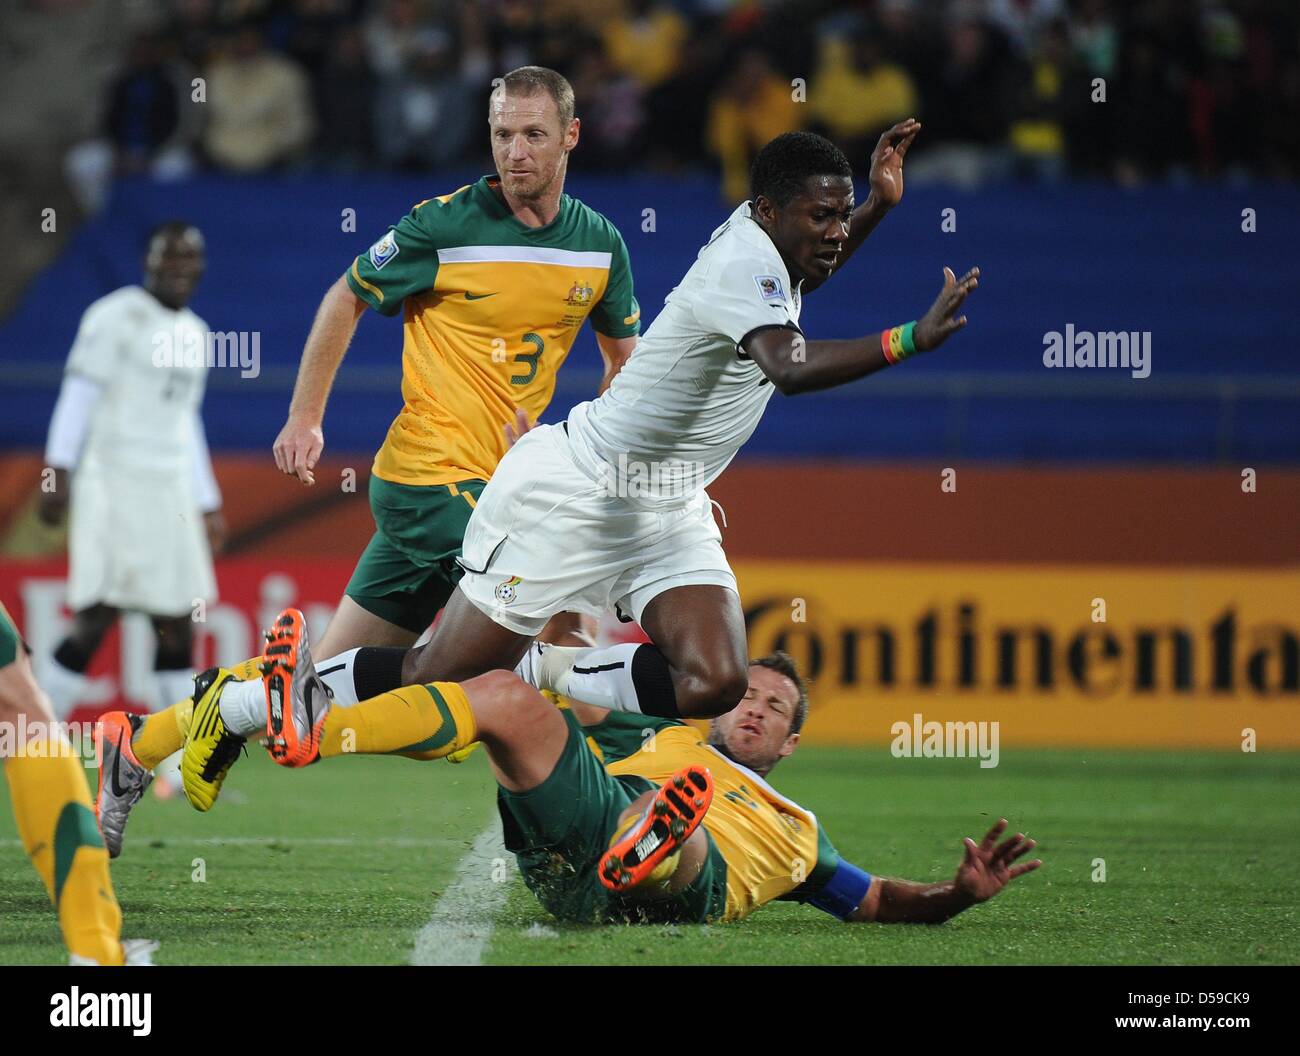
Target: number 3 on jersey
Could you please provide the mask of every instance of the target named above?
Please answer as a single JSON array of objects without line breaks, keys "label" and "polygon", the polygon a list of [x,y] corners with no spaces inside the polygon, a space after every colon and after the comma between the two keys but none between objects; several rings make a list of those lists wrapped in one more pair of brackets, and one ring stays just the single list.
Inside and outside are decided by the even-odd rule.
[{"label": "number 3 on jersey", "polygon": [[544,341],[540,335],[530,332],[522,336],[524,342],[535,346],[536,351],[516,353],[512,362],[525,364],[527,368],[526,372],[522,374],[512,374],[511,379],[512,385],[520,386],[529,384],[537,376],[538,362],[544,351]]},{"label": "number 3 on jersey", "polygon": [[[535,379],[538,369],[538,363],[544,351],[544,340],[540,335],[530,332],[522,336],[522,342],[535,346],[536,351],[516,353],[510,361],[513,364],[520,364],[526,367],[525,373],[512,373],[510,380],[512,385],[521,386],[526,385]],[[506,362],[506,341],[498,336],[492,340],[492,358],[494,362]]]}]

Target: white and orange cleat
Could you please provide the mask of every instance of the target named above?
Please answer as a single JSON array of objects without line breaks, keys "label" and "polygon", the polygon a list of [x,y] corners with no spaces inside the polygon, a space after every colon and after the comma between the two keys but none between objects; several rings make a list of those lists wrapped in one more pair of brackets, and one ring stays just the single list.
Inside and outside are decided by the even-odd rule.
[{"label": "white and orange cleat", "polygon": [[641,814],[629,819],[616,830],[598,871],[601,883],[613,891],[623,891],[646,882],[656,883],[667,880],[672,874],[678,852],[703,821],[713,798],[713,784],[710,771],[701,765],[691,765],[681,770],[661,786]]},{"label": "white and orange cleat", "polygon": [[95,733],[99,774],[98,790],[95,801],[95,814],[110,857],[115,858],[121,854],[125,826],[132,808],[140,801],[153,779],[153,774],[140,763],[132,748],[132,738],[140,719],[121,710],[102,714],[95,727]]},{"label": "white and orange cleat", "polygon": [[305,617],[299,610],[291,608],[282,611],[267,634],[261,667],[267,702],[267,749],[278,764],[290,767],[305,767],[319,758],[320,737],[331,700],[327,687],[316,673],[310,655]]}]

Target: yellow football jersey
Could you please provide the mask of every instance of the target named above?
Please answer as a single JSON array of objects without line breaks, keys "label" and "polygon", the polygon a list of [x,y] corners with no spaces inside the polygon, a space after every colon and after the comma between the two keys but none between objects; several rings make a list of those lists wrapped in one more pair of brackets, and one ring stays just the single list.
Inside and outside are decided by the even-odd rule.
[{"label": "yellow football jersey", "polygon": [[[738,920],[769,901],[798,896],[800,887],[812,887],[835,870],[839,856],[821,833],[814,815],[777,792],[760,776],[710,747],[698,730],[687,725],[661,725],[643,747],[617,762],[607,762],[606,771],[614,776],[633,774],[659,784],[687,765],[696,764],[708,767],[714,780],[714,799],[703,824],[725,858],[727,869],[727,895],[726,920]],[[610,738],[604,735],[600,725],[586,729],[607,757],[619,753],[610,750]],[[623,720],[616,712],[611,719],[616,723]]]},{"label": "yellow football jersey", "polygon": [[402,407],[375,459],[372,471],[383,480],[406,485],[433,485],[489,478],[506,450],[503,428],[520,408],[535,422],[553,397],[556,374],[588,316],[598,333],[620,339],[639,332],[639,315],[626,247],[618,231],[605,217],[565,194],[555,220],[541,228],[530,228],[517,219],[492,189],[498,178],[486,176],[454,193],[420,203],[352,265],[347,278],[354,293],[382,315],[404,310]]}]

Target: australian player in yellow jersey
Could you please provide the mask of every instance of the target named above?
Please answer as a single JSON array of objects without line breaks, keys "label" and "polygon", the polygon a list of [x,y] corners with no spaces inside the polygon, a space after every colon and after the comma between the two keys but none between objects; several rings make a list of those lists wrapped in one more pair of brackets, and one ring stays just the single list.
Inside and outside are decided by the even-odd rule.
[{"label": "australian player in yellow jersey", "polygon": [[286,609],[269,635],[267,683],[296,681],[292,718],[305,742],[308,714],[299,701],[316,698],[318,758],[355,752],[448,754],[476,740],[484,743],[496,780],[506,845],[515,855],[526,883],[546,909],[562,920],[596,922],[624,920],[694,922],[739,920],[774,899],[802,901],[849,921],[938,923],[1001,891],[1009,881],[1040,867],[1039,859],[1021,861],[1036,845],[1021,832],[1003,840],[1007,822],[999,820],[978,843],[968,837],[953,880],[920,884],[873,875],[841,859],[813,813],[780,794],[767,781],[776,764],[796,750],[809,705],[804,684],[791,658],[780,653],[749,662],[746,692],[736,708],[712,720],[707,737],[680,721],[575,704],[558,708],[511,672],[495,671],[461,683],[441,682],[393,691],[410,717],[405,729],[373,725],[368,701],[352,708],[332,708],[310,658],[301,613]]},{"label": "australian player in yellow jersey", "polygon": [[0,604],[0,755],[20,838],[54,905],[71,963],[85,965],[147,965],[157,944],[143,940],[120,940],[121,913],[110,881],[108,856],[96,822],[78,753],[73,749],[54,717],[49,699],[35,681],[26,647],[5,607]]},{"label": "australian player in yellow jersey", "polygon": [[[491,96],[488,121],[497,174],[419,204],[354,261],[324,296],[305,346],[287,421],[273,447],[278,467],[309,485],[324,445],[322,422],[333,380],[360,317],[367,308],[404,319],[402,405],[374,461],[368,490],[376,529],[316,650],[336,702],[345,705],[399,683],[403,653],[430,624],[463,573],[456,560],[476,499],[514,438],[535,423],[552,398],[556,377],[584,322],[590,318],[606,366],[602,392],[636,345],[640,316],[626,246],[613,223],[563,191],[568,156],[580,138],[572,88],[559,73],[527,66],[506,74]],[[185,743],[182,779],[187,797],[200,811],[210,808],[247,735],[265,728],[265,703],[260,679],[240,683],[214,671],[200,677],[194,697],[134,727],[105,765],[121,764],[123,795],[104,804],[119,835],[134,801],[133,775],[143,782],[151,765]],[[256,674],[248,663],[233,669],[243,679]],[[109,850],[120,852],[120,834]]]}]

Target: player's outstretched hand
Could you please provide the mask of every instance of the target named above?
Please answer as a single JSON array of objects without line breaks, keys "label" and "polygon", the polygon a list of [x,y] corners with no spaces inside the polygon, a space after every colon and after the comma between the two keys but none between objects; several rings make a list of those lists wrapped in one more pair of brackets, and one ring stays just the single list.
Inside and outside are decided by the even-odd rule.
[{"label": "player's outstretched hand", "polygon": [[507,448],[513,447],[523,435],[530,431],[533,426],[529,423],[526,411],[522,409],[517,409],[514,423],[506,423],[503,427]]},{"label": "player's outstretched hand", "polygon": [[1007,819],[998,819],[978,845],[969,837],[964,839],[965,857],[956,874],[956,887],[971,897],[976,902],[983,902],[997,894],[1012,880],[1036,869],[1043,863],[1039,858],[1016,865],[1012,864],[1036,847],[1036,841],[1026,838],[1023,833],[1018,833],[999,844],[998,840],[1007,829]]},{"label": "player's outstretched hand", "polygon": [[318,426],[290,418],[274,442],[273,449],[277,467],[285,474],[294,475],[306,485],[314,484],[313,470],[323,450],[324,444],[322,429]]},{"label": "player's outstretched hand", "polygon": [[909,118],[896,124],[881,135],[871,157],[869,182],[872,198],[883,207],[891,208],[898,204],[903,195],[903,160],[921,126],[915,118]]},{"label": "player's outstretched hand", "polygon": [[969,293],[977,287],[980,273],[978,266],[971,269],[958,280],[951,269],[944,266],[944,285],[933,305],[917,323],[913,332],[913,339],[918,351],[929,351],[941,344],[952,334],[966,325],[967,316],[957,314]]}]

